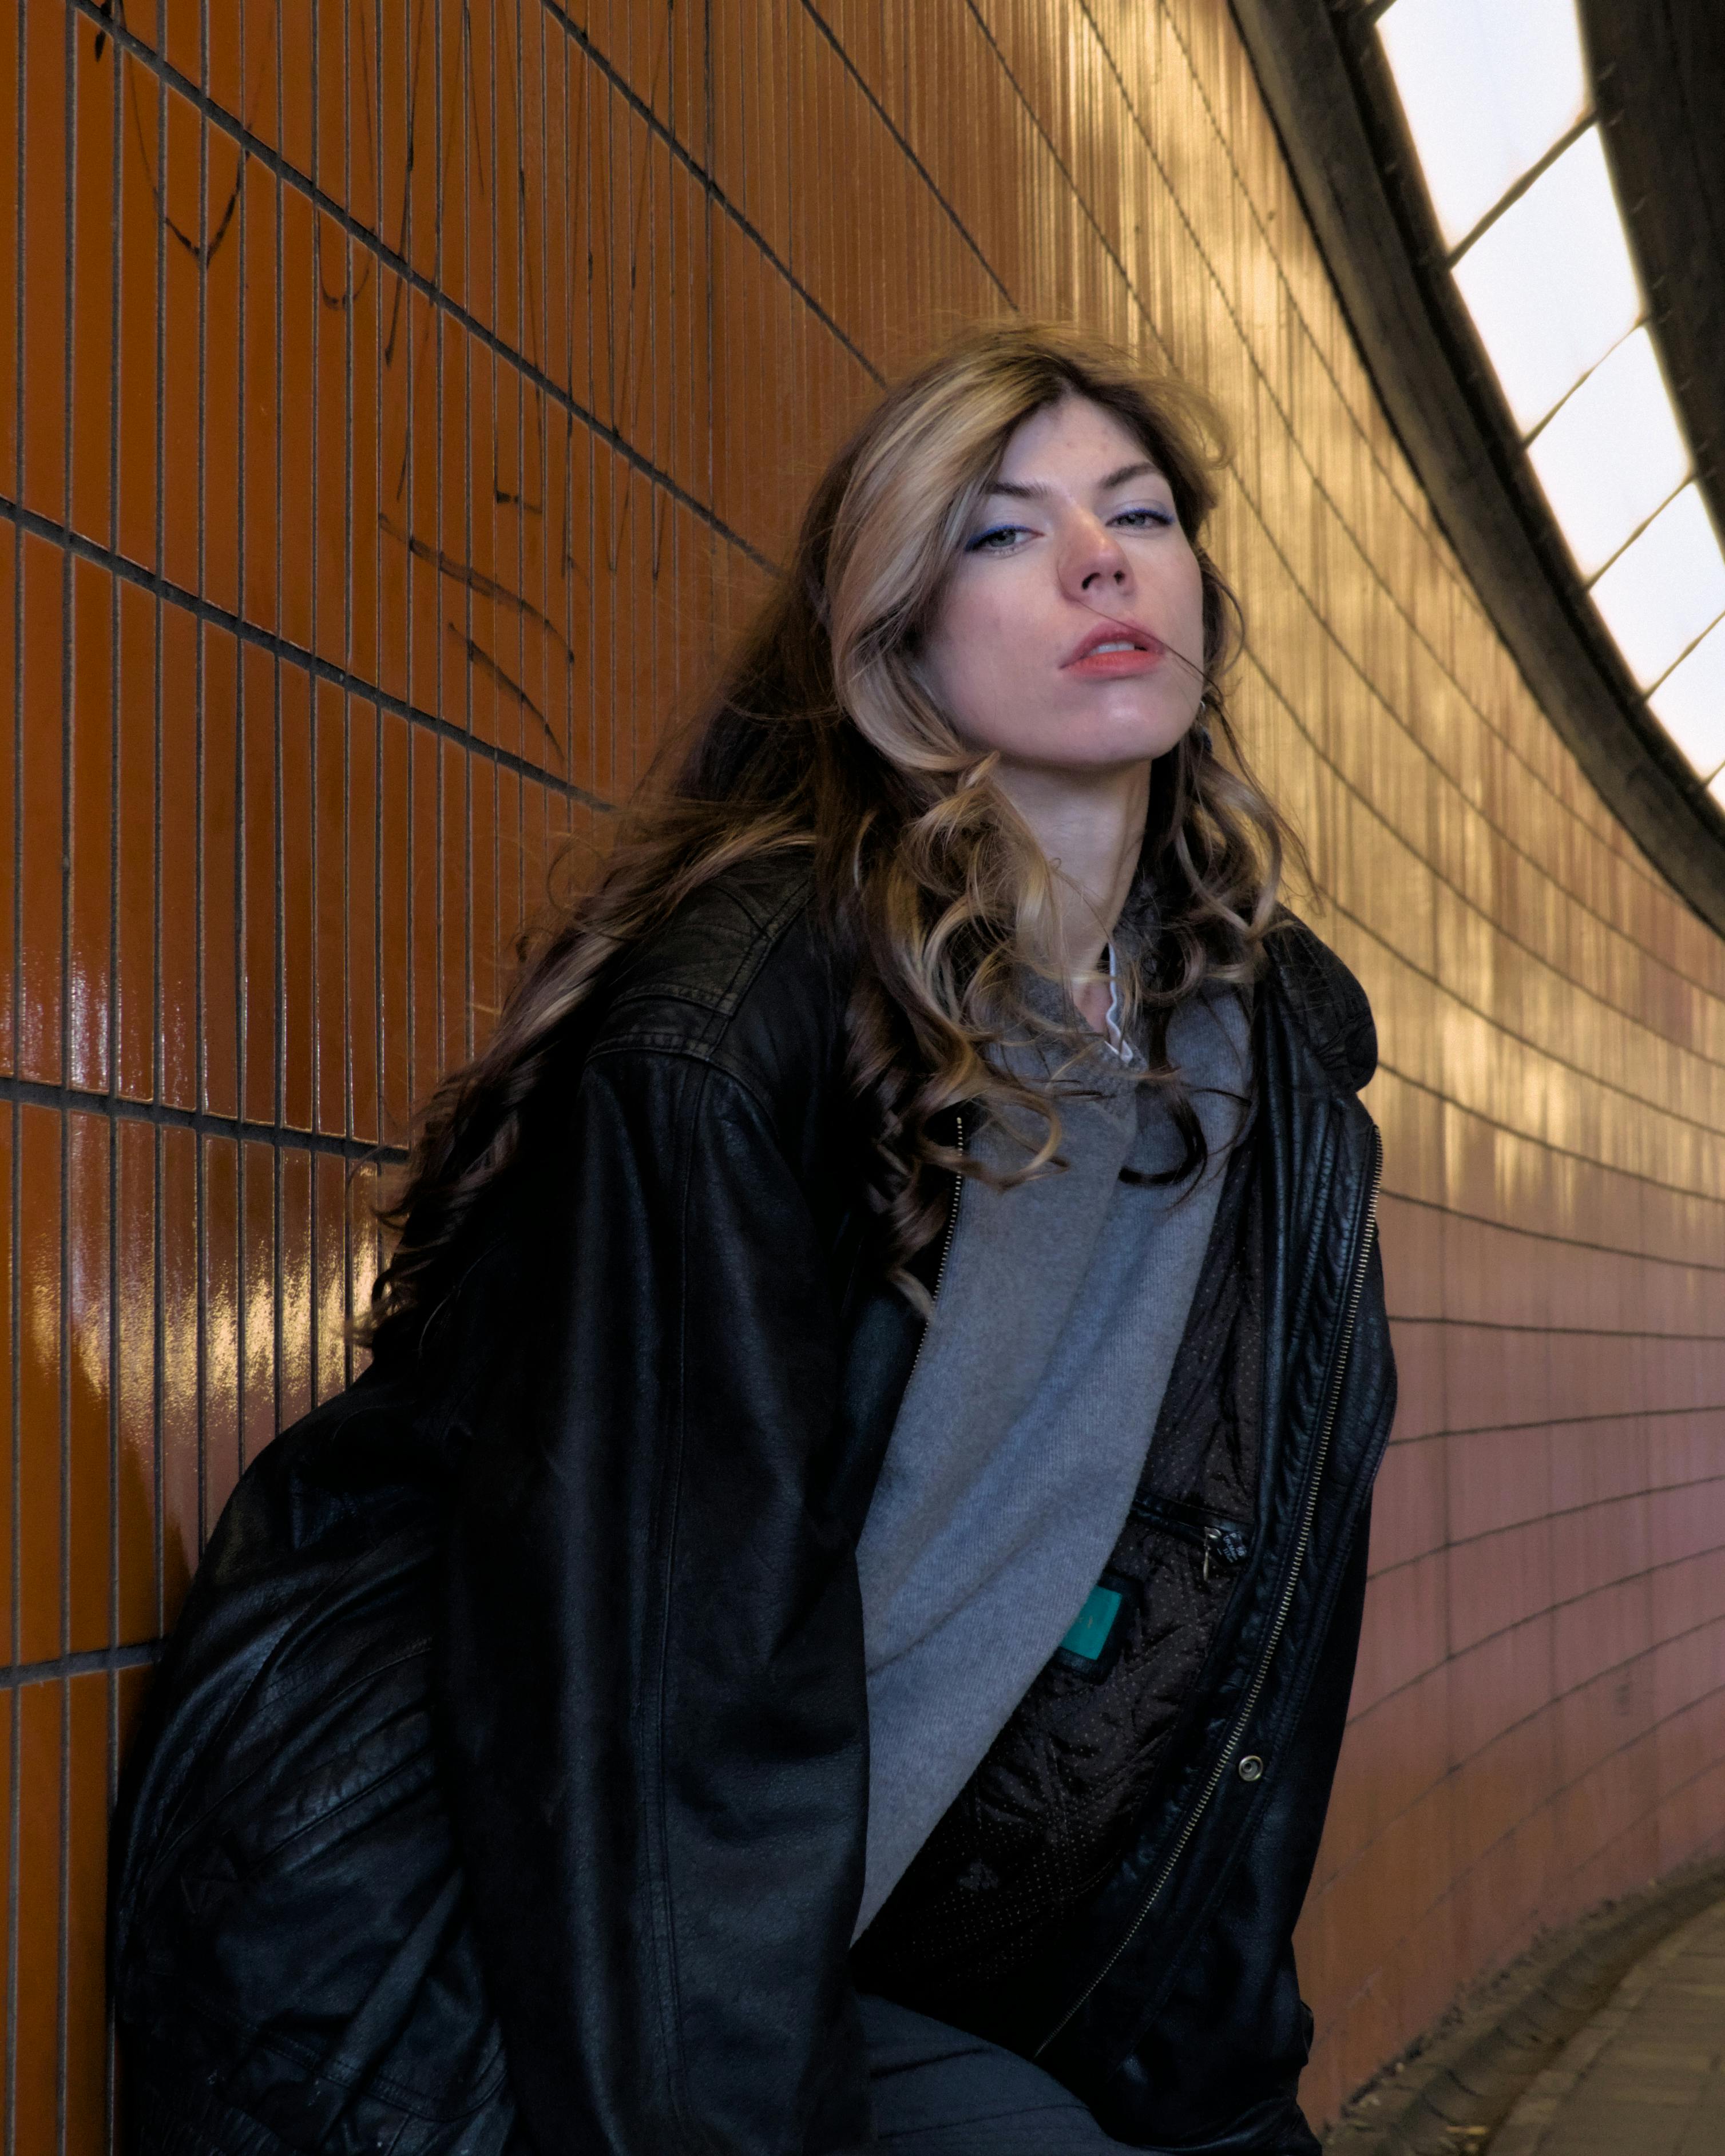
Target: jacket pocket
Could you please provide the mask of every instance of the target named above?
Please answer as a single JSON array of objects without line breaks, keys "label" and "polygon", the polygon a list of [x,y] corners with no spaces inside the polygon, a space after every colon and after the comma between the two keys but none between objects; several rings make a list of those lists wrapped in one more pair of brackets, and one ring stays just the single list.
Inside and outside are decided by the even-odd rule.
[{"label": "jacket pocket", "polygon": [[1238,1521],[1193,1502],[1175,1500],[1142,1491],[1132,1502],[1129,1517],[1203,1553],[1202,1579],[1232,1576],[1244,1566],[1250,1548],[1247,1529]]}]

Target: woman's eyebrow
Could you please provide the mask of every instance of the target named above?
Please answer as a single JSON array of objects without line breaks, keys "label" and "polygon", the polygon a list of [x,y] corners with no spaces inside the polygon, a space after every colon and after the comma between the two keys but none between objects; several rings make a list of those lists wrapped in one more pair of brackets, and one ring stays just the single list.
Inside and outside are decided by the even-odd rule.
[{"label": "woman's eyebrow", "polygon": [[1164,476],[1153,461],[1147,458],[1135,460],[1116,470],[1101,482],[1101,490],[1105,491],[1143,476]]},{"label": "woman's eyebrow", "polygon": [[[1131,480],[1145,475],[1163,476],[1157,465],[1147,459],[1134,461],[1114,470],[1100,482],[1097,491],[1108,491]],[[1034,482],[1019,483],[998,480],[988,488],[988,494],[1018,500],[1038,500],[1046,498],[1052,490],[1045,484]]]}]

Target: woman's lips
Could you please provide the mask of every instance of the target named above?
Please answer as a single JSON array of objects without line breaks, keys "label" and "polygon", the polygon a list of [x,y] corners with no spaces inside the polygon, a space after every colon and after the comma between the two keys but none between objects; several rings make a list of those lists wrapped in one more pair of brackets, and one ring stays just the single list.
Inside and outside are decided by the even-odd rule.
[{"label": "woman's lips", "polygon": [[1118,678],[1148,673],[1161,663],[1163,654],[1161,648],[1117,648],[1100,649],[1068,664],[1063,670],[1082,678]]},{"label": "woman's lips", "polygon": [[1086,638],[1060,670],[1083,678],[1104,679],[1122,678],[1147,673],[1160,664],[1165,654],[1164,647],[1147,631],[1123,625],[1102,626]]}]

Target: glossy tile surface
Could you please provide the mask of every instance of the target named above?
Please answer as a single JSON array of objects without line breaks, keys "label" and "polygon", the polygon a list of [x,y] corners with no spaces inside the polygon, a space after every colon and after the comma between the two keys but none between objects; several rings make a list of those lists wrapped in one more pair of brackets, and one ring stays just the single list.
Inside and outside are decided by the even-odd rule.
[{"label": "glossy tile surface", "polygon": [[1319,2034],[1307,2093],[1317,2116],[1533,1932],[1717,1843],[1725,1812],[1725,951],[1640,855],[1530,699],[1394,444],[1319,262],[1223,0],[9,0],[0,17],[0,661],[15,725],[0,767],[0,1086],[7,1661],[8,2146],[23,2156],[104,2146],[112,2118],[97,1952],[103,1815],[144,1671],[232,1481],[276,1429],[349,1374],[342,1324],[376,1258],[346,1180],[486,1029],[553,855],[626,792],[783,547],[806,483],[880,377],[957,318],[1011,306],[1081,316],[1165,357],[1220,399],[1239,444],[1214,542],[1251,628],[1235,701],[1250,751],[1311,841],[1327,932],[1373,995],[1384,1060],[1371,1096],[1388,1143],[1384,1245],[1404,1371],[1402,1414],[1382,1487],[1353,1727],[1301,1941]]}]

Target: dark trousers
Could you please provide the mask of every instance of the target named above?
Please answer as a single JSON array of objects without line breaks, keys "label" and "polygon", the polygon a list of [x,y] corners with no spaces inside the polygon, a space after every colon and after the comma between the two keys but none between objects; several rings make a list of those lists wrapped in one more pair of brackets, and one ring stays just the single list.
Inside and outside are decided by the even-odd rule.
[{"label": "dark trousers", "polygon": [[1016,2055],[880,1997],[865,1995],[860,2003],[867,2041],[876,2134],[882,2143],[901,2156],[1093,2156],[1126,2147],[1106,2136],[1082,2103],[1042,2070]]}]

